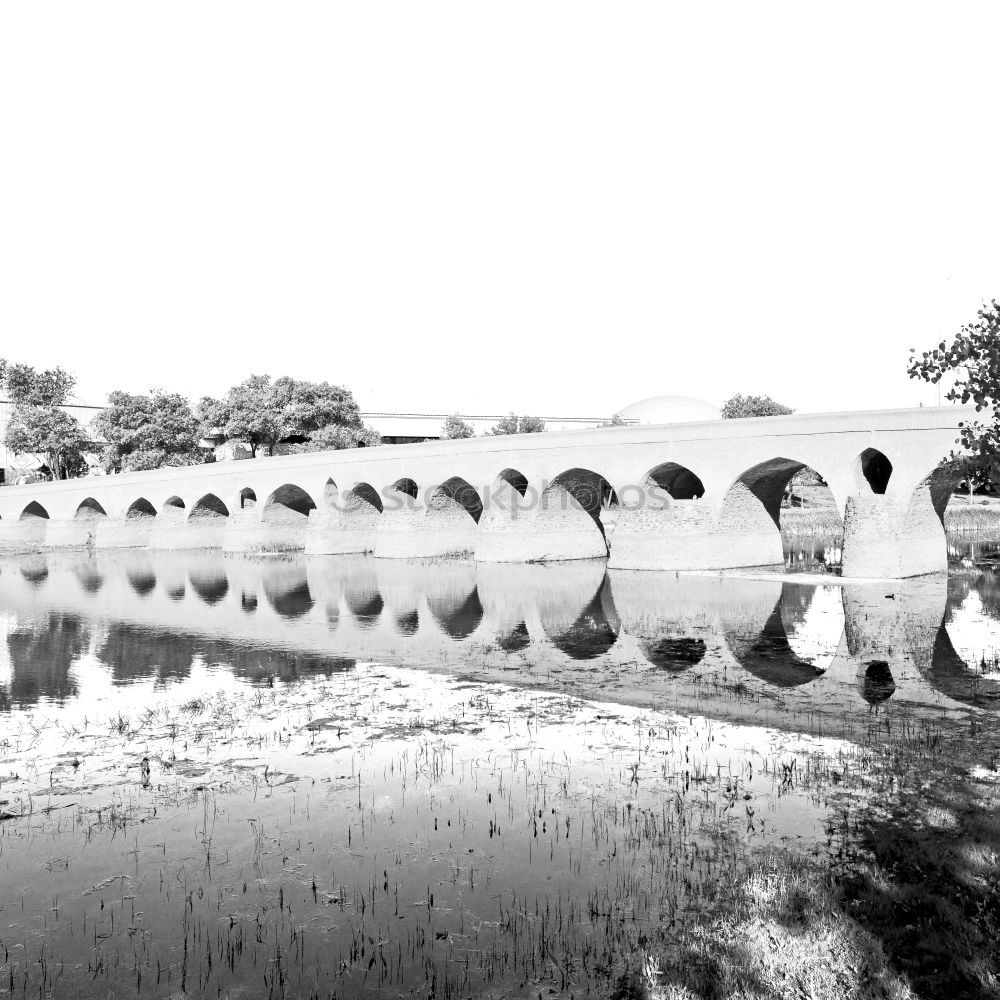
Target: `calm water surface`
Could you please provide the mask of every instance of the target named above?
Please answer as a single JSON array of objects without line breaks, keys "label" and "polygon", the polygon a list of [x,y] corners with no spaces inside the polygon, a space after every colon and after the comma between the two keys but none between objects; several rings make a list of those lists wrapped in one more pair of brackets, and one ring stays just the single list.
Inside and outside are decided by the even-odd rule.
[{"label": "calm water surface", "polygon": [[960,550],[952,577],[858,586],[786,576],[766,579],[610,572],[600,562],[541,566],[379,561],[364,557],[248,559],[199,554],[72,554],[5,561],[0,577],[0,992],[28,996],[470,996],[607,996],[624,956],[668,945],[705,914],[710,886],[737,874],[758,852],[783,845],[814,854],[843,846],[844,789],[866,768],[856,743],[992,720],[1000,703],[1000,581],[988,550]]}]

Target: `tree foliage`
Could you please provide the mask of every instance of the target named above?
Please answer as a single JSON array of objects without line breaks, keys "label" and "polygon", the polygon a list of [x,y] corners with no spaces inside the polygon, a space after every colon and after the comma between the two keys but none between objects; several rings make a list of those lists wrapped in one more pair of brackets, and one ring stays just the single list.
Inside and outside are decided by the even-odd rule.
[{"label": "tree foliage", "polygon": [[733,419],[792,414],[795,410],[774,400],[769,396],[761,396],[736,394],[724,403],[721,410],[722,419]]},{"label": "tree foliage", "polygon": [[936,347],[917,356],[913,347],[908,367],[908,377],[935,384],[947,375],[954,375],[954,383],[945,395],[950,402],[975,403],[978,412],[985,412],[984,419],[960,423],[960,437],[956,442],[971,454],[965,461],[967,475],[980,482],[985,480],[1000,481],[1000,330],[1000,304],[994,298],[989,305],[984,304],[978,311],[976,320],[963,326],[950,341],[942,340]]},{"label": "tree foliage", "polygon": [[332,424],[321,428],[312,434],[307,442],[293,446],[292,450],[296,453],[337,450],[364,447],[374,447],[381,444],[381,436],[372,428],[362,424],[358,426],[348,426],[341,424]]},{"label": "tree foliage", "polygon": [[442,438],[447,439],[460,439],[469,438],[475,436],[475,432],[473,426],[462,418],[458,413],[447,416],[442,427]]},{"label": "tree foliage", "polygon": [[83,427],[77,419],[58,407],[44,406],[17,405],[14,409],[5,433],[5,445],[9,450],[18,454],[34,453],[44,455],[46,464],[49,468],[53,479],[67,478],[79,475],[87,468],[82,454],[88,439]]},{"label": "tree foliage", "polygon": [[206,453],[199,446],[200,435],[199,424],[187,399],[178,394],[155,391],[147,395],[115,391],[108,395],[108,407],[95,417],[91,424],[94,434],[106,442],[102,452],[102,463],[108,471],[137,471],[162,467],[198,464],[205,461]]},{"label": "tree foliage", "polygon": [[60,407],[66,404],[76,383],[75,376],[58,367],[39,371],[27,364],[13,364],[0,358],[0,386],[15,408],[5,431],[4,445],[15,454],[42,454],[54,480],[81,474],[87,468],[82,452],[87,443],[87,435],[79,421]]},{"label": "tree foliage", "polygon": [[254,457],[262,446],[270,456],[278,442],[295,437],[311,439],[316,432],[333,424],[359,431],[365,430],[358,407],[350,390],[326,382],[318,383],[295,380],[285,375],[272,382],[269,375],[253,375],[245,381],[231,388],[222,399],[203,398],[197,407],[205,434],[220,431],[228,437],[245,442]]},{"label": "tree foliage", "polygon": [[545,431],[545,422],[541,418],[532,416],[517,416],[512,412],[507,416],[502,418],[488,433],[495,436],[512,434],[539,433]]},{"label": "tree foliage", "polygon": [[616,412],[607,420],[602,421],[600,427],[626,426],[626,422],[620,412]]}]

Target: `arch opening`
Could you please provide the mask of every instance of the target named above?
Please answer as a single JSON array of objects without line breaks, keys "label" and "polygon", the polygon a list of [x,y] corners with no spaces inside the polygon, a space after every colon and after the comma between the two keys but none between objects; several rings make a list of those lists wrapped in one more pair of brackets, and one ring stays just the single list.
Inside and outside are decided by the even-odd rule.
[{"label": "arch opening", "polygon": [[339,497],[339,490],[337,485],[331,476],[325,483],[323,493],[323,501],[325,506],[329,508],[335,508]]},{"label": "arch opening", "polygon": [[239,494],[240,508],[245,509],[253,508],[257,502],[257,497],[255,491],[251,488],[247,487],[242,489]]},{"label": "arch opening", "polygon": [[369,513],[373,511],[381,514],[383,510],[382,500],[377,491],[368,482],[360,482],[346,492],[342,498],[342,505],[346,513]]},{"label": "arch opening", "polygon": [[107,516],[106,512],[102,505],[93,498],[88,497],[80,503],[74,515],[74,519],[90,519]]},{"label": "arch opening", "polygon": [[309,516],[310,511],[316,509],[316,505],[312,498],[305,490],[293,484],[284,484],[272,492],[265,504],[263,520],[269,522],[281,522],[296,521]]},{"label": "arch opening", "polygon": [[49,513],[38,502],[32,501],[24,508],[20,516],[20,520],[37,519],[49,519]]},{"label": "arch opening", "polygon": [[181,509],[185,509],[186,506],[184,502],[180,497],[175,495],[170,497],[164,502],[163,506]]},{"label": "arch opening", "polygon": [[574,506],[588,514],[603,537],[606,535],[601,516],[603,510],[618,508],[618,497],[608,480],[596,472],[583,468],[573,468],[557,475],[543,493],[541,504],[542,509],[548,511],[555,509],[566,511]]},{"label": "arch opening", "polygon": [[223,501],[214,494],[209,493],[199,499],[192,508],[188,520],[199,519],[205,519],[229,516],[229,510]]},{"label": "arch opening", "polygon": [[875,448],[868,448],[860,454],[858,461],[861,475],[874,494],[881,495],[885,494],[893,469],[892,463],[885,454]]},{"label": "arch opening", "polygon": [[478,493],[466,480],[456,476],[451,478],[433,490],[428,498],[428,514],[441,513],[447,514],[455,512],[461,507],[477,524],[483,512],[483,505]]},{"label": "arch opening", "polygon": [[404,477],[393,483],[390,489],[396,492],[408,496],[413,499],[417,498],[419,491],[417,483],[411,478]]},{"label": "arch opening", "polygon": [[705,492],[705,488],[701,479],[696,474],[686,467],[674,462],[667,462],[656,467],[648,473],[645,480],[647,487],[655,486],[667,492],[673,500],[678,501],[697,499],[701,498]]},{"label": "arch opening", "polygon": [[501,482],[505,483],[516,491],[523,497],[526,495],[529,483],[527,477],[517,469],[507,468],[502,471],[496,478],[497,485]]},{"label": "arch opening", "polygon": [[156,517],[156,511],[152,504],[144,498],[140,497],[131,504],[126,513],[126,519]]}]

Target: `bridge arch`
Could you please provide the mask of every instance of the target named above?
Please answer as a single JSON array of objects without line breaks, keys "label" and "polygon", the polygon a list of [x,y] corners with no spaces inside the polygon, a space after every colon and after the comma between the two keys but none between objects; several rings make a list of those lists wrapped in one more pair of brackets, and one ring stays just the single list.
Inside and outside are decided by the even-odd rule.
[{"label": "bridge arch", "polygon": [[74,514],[74,519],[90,519],[102,517],[106,517],[107,513],[103,506],[92,497],[88,497],[79,504]]},{"label": "bridge arch", "polygon": [[324,485],[323,492],[323,506],[326,508],[335,508],[339,498],[339,492],[338,485],[332,477],[329,477]]},{"label": "bridge arch", "polygon": [[180,496],[174,495],[165,500],[162,506],[165,508],[181,509],[180,510],[186,509],[186,505],[183,499]]},{"label": "bridge arch", "polygon": [[522,497],[526,496],[529,485],[529,480],[521,471],[515,468],[504,468],[494,479],[493,486],[497,486],[502,483],[514,490]]},{"label": "bridge arch", "polygon": [[477,524],[483,512],[483,504],[477,490],[461,477],[453,476],[429,492],[427,499],[427,516],[440,517],[462,523],[465,514]]},{"label": "bridge arch", "polygon": [[262,517],[265,522],[287,522],[307,518],[310,512],[317,508],[315,501],[305,490],[294,484],[286,483],[273,490],[266,500]]},{"label": "bridge arch", "polygon": [[256,506],[257,500],[256,492],[251,487],[245,487],[239,491],[239,503],[240,509],[250,509]]},{"label": "bridge arch", "polygon": [[32,501],[25,506],[20,515],[20,520],[28,520],[33,518],[46,520],[50,519],[47,510],[41,504],[36,501]]},{"label": "bridge arch", "polygon": [[670,461],[654,467],[642,479],[647,488],[655,486],[664,491],[675,501],[696,500],[705,495],[705,487],[700,477],[686,466]]},{"label": "bridge arch", "polygon": [[201,497],[192,508],[188,516],[189,520],[199,518],[229,517],[229,509],[219,497],[212,493],[208,493]]},{"label": "bridge arch", "polygon": [[139,497],[129,505],[126,511],[126,519],[147,518],[156,517],[156,511],[153,505],[144,497]]}]

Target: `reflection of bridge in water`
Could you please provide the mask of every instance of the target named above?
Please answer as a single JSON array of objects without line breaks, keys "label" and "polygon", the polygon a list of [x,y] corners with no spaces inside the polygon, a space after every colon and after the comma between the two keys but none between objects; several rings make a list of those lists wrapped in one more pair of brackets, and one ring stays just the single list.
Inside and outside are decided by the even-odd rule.
[{"label": "reflection of bridge in water", "polygon": [[591,691],[647,702],[676,697],[678,683],[722,683],[749,696],[774,694],[806,701],[836,697],[860,708],[888,701],[983,707],[999,704],[1000,599],[990,582],[928,577],[895,585],[891,596],[884,585],[844,586],[613,571],[596,561],[549,565],[389,562],[362,557],[268,561],[207,554],[100,554],[27,557],[0,572],[0,608],[13,615],[0,663],[0,699],[20,706],[75,694],[74,664],[88,654],[104,665],[115,682],[185,677],[196,662],[225,667],[252,681],[284,680],[351,669],[357,660],[378,660],[489,674],[512,682],[543,683],[585,668]]}]

